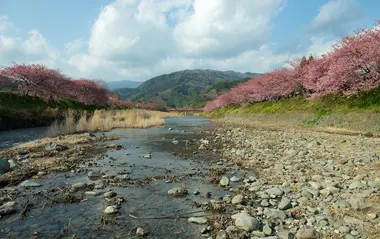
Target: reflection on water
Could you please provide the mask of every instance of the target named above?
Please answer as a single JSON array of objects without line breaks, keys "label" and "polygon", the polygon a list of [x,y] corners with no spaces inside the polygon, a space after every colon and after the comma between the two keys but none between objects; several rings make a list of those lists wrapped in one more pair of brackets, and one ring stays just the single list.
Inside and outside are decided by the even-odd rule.
[{"label": "reflection on water", "polygon": [[45,127],[34,127],[36,128],[31,128],[12,130],[4,131],[0,131],[0,148],[5,148],[32,140],[38,139],[44,136],[47,128]]}]

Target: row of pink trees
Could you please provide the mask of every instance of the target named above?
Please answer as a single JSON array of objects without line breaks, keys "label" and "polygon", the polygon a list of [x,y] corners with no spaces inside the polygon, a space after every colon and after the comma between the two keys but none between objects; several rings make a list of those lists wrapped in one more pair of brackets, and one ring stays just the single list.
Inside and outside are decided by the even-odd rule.
[{"label": "row of pink trees", "polygon": [[86,105],[105,105],[126,106],[130,106],[130,103],[122,101],[118,96],[110,92],[105,88],[96,82],[86,79],[74,80],[63,74],[58,70],[50,69],[43,65],[34,64],[30,65],[20,64],[13,64],[12,66],[6,67],[0,70],[0,87],[13,88],[26,95],[37,97],[46,101],[64,99],[69,99],[77,101]]},{"label": "row of pink trees", "polygon": [[333,50],[326,54],[316,58],[312,57],[308,59],[304,57],[295,61],[289,62],[292,68],[284,68],[267,73],[263,76],[254,78],[244,83],[239,85],[210,102],[204,108],[205,111],[210,111],[217,108],[265,101],[276,100],[287,97],[306,92],[310,92],[312,97],[317,97],[329,94],[341,94],[350,95],[380,87],[380,21],[378,21],[374,28],[357,30],[355,35],[351,36],[343,37],[337,45],[333,46]]}]

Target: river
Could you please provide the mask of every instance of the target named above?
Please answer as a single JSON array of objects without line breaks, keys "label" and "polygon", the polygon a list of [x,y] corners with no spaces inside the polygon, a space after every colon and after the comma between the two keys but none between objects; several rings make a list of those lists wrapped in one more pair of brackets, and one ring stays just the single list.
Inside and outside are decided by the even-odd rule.
[{"label": "river", "polygon": [[[184,218],[148,219],[152,217],[173,216],[200,210],[199,205],[212,199],[218,200],[229,192],[225,189],[209,182],[207,176],[210,168],[225,167],[216,165],[221,156],[212,150],[197,154],[197,160],[193,159],[193,152],[184,153],[187,147],[186,142],[194,139],[198,140],[205,136],[202,131],[213,130],[216,126],[205,118],[192,116],[166,119],[166,124],[161,127],[146,129],[121,129],[113,130],[106,133],[121,135],[120,140],[109,142],[124,145],[123,150],[110,150],[102,156],[90,160],[82,166],[82,170],[48,175],[46,178],[37,180],[42,186],[35,189],[23,189],[18,186],[7,189],[19,191],[16,201],[20,211],[27,202],[35,202],[31,210],[23,220],[16,215],[0,219],[0,238],[71,238],[74,234],[79,238],[135,238],[135,230],[139,227],[143,228],[148,234],[147,238],[200,238],[200,231],[203,226],[190,223]],[[57,188],[61,189],[70,184],[78,183],[99,184],[99,180],[92,180],[87,175],[87,170],[98,170],[112,178],[119,175],[126,175],[130,179],[119,185],[106,185],[103,192],[112,190],[125,199],[121,206],[117,215],[112,216],[104,215],[104,210],[108,204],[103,195],[97,196],[84,195],[84,191],[79,191],[71,195],[81,198],[81,202],[65,204],[59,203],[52,203],[48,193]],[[28,138],[37,138],[36,134],[20,137],[22,130],[14,135],[17,140],[10,137],[12,133],[7,135],[8,140],[2,140],[8,145],[18,143]],[[175,187],[187,188],[189,194],[184,197],[174,197],[168,196],[168,190]],[[248,173],[234,166],[230,166],[228,174],[240,176]],[[141,158],[140,156],[151,152],[152,158]],[[128,215],[146,218],[141,220],[135,220]],[[174,156],[173,152],[182,152],[181,156]],[[148,180],[155,176],[165,178],[153,180]],[[204,215],[204,211],[190,215]],[[236,187],[242,183],[232,183]],[[199,190],[199,195],[192,194]],[[178,144],[173,143],[174,137]],[[168,182],[168,178],[174,179]]]}]

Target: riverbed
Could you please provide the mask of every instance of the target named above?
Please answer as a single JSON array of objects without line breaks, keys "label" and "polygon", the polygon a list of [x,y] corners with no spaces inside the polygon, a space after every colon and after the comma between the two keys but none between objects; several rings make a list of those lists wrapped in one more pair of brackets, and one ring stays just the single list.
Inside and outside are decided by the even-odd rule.
[{"label": "riverbed", "polygon": [[[167,118],[165,126],[147,129],[118,129],[105,133],[119,135],[120,139],[108,143],[123,145],[123,150],[112,149],[103,154],[90,159],[79,167],[70,172],[51,174],[41,179],[33,180],[42,186],[35,188],[7,187],[1,194],[14,195],[18,213],[1,219],[0,238],[70,238],[74,235],[78,238],[134,238],[136,234],[136,228],[143,228],[147,238],[199,238],[203,225],[193,224],[187,221],[187,216],[209,216],[210,212],[204,211],[201,205],[213,199],[219,200],[228,193],[228,189],[220,187],[218,183],[211,183],[209,179],[210,169],[221,168],[226,168],[216,163],[220,160],[219,150],[198,151],[197,147],[191,146],[191,142],[198,142],[217,126],[202,117],[187,116],[179,118]],[[114,215],[105,215],[104,211],[106,207],[116,202],[109,202],[103,197],[103,193],[110,191],[115,192],[120,201],[118,212]],[[188,194],[181,197],[173,197],[168,195],[168,190],[177,187],[187,189]],[[228,171],[229,175],[241,176],[248,173],[231,164]],[[87,185],[85,189],[70,193],[65,190],[76,183],[83,183]],[[94,184],[100,193],[98,196],[87,195],[85,191],[93,190]],[[27,205],[31,205],[31,210],[25,213],[24,218],[20,218],[20,213]],[[100,177],[91,178],[87,177],[90,171],[102,173]],[[242,183],[231,182],[232,186],[238,186]],[[66,195],[70,195],[69,201]]]}]

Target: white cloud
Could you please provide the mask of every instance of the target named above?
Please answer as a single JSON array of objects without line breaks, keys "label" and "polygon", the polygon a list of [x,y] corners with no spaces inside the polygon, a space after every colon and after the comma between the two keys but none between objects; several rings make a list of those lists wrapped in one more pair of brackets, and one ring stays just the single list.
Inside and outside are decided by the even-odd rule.
[{"label": "white cloud", "polygon": [[328,2],[320,7],[319,12],[315,18],[313,19],[309,30],[313,32],[325,32],[329,31],[336,35],[341,35],[347,33],[347,26],[352,23],[363,18],[364,14],[357,4],[355,0],[329,0]]},{"label": "white cloud", "polygon": [[72,54],[77,52],[81,50],[87,43],[87,42],[82,39],[77,39],[73,41],[71,41],[66,43],[65,46],[64,50],[66,54]]},{"label": "white cloud", "polygon": [[333,45],[337,43],[337,40],[332,40],[328,41],[324,39],[326,38],[320,37],[313,37],[309,40],[311,40],[311,44],[309,46],[307,50],[307,55],[314,54],[312,55],[320,56],[333,50]]},{"label": "white cloud", "polygon": [[191,55],[202,56],[230,56],[252,48],[256,48],[269,39],[272,27],[272,22],[273,18],[281,9],[282,0],[270,0],[264,1],[242,0],[233,1],[227,0],[211,0],[205,1],[199,0],[195,0],[193,4],[193,13],[183,22],[177,25],[174,30],[174,37],[181,48],[187,53]]},{"label": "white cloud", "polygon": [[[107,81],[127,79],[140,81],[148,79],[157,75],[179,70],[199,68],[206,69],[264,72],[286,65],[287,60],[312,53],[321,54],[329,49],[331,41],[318,37],[311,38],[308,46],[294,52],[285,51],[275,52],[271,38],[274,18],[282,10],[285,0],[127,0],[116,0],[102,8],[90,31],[89,39],[76,39],[66,43],[61,53],[49,43],[42,33],[37,30],[30,30],[27,37],[22,37],[15,26],[5,17],[0,18],[0,65],[9,65],[12,60],[21,63],[42,63],[55,68],[59,68],[65,73],[75,78],[101,78]],[[316,22],[321,23],[326,10],[322,7]]]}]

